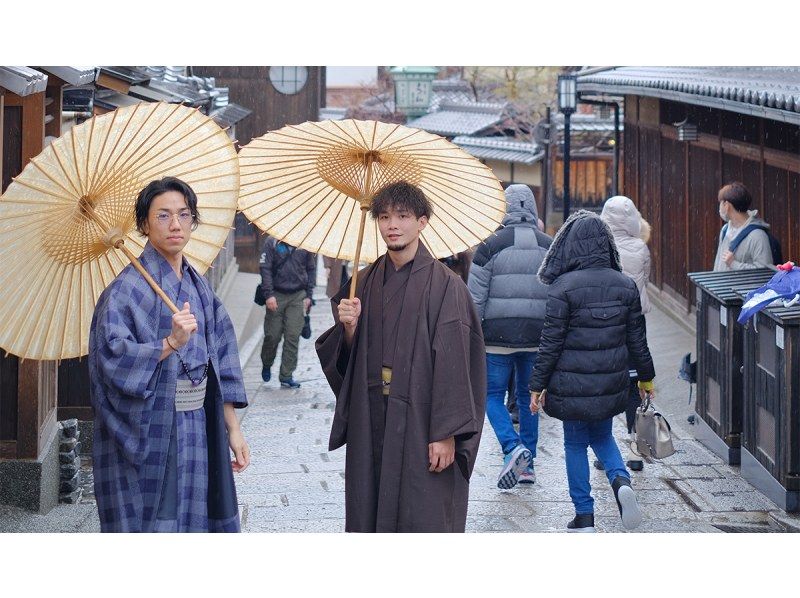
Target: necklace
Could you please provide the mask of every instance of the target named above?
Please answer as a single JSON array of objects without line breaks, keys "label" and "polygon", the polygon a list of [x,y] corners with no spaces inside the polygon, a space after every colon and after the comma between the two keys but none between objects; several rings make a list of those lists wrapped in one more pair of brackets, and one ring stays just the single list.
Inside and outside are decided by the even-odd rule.
[{"label": "necklace", "polygon": [[194,387],[195,386],[199,386],[207,377],[210,362],[210,358],[206,363],[201,378],[197,381],[192,378],[190,374],[189,370],[187,366],[181,357],[180,353],[176,352],[184,372]]}]

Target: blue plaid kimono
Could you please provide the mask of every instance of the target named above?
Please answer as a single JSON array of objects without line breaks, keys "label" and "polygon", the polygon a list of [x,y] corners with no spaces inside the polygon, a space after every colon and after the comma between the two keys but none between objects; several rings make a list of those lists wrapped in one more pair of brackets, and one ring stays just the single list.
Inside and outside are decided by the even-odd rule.
[{"label": "blue plaid kimono", "polygon": [[[89,347],[89,367],[92,403],[95,413],[93,457],[95,491],[102,532],[149,532],[154,530],[164,487],[171,438],[177,431],[175,404],[176,383],[181,365],[174,353],[159,363],[163,338],[170,334],[172,313],[139,273],[129,264],[100,296],[92,320]],[[239,409],[247,405],[234,329],[225,309],[206,280],[190,266],[185,265],[185,276],[189,275],[202,305],[192,305],[191,309],[204,321],[205,345],[210,362],[204,411],[206,436],[208,481],[207,504],[208,531],[240,531],[240,523],[226,428],[224,424],[223,403],[229,402]],[[140,258],[142,265],[174,300],[178,289],[169,282],[174,273],[165,259],[148,242]]]}]

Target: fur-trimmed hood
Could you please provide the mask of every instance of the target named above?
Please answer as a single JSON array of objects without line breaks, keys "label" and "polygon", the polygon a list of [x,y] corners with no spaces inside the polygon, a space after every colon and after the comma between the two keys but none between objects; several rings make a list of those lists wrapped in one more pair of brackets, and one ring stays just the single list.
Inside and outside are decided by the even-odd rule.
[{"label": "fur-trimmed hood", "polygon": [[565,224],[558,231],[538,272],[538,278],[544,285],[549,285],[566,272],[591,268],[610,268],[622,272],[620,259],[611,229],[598,215],[585,210],[580,210],[569,217]]}]

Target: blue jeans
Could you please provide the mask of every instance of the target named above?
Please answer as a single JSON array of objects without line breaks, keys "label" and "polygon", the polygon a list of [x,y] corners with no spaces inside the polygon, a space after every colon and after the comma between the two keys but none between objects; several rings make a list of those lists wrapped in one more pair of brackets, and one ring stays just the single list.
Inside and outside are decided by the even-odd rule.
[{"label": "blue jeans", "polygon": [[[517,352],[506,355],[487,353],[487,398],[486,413],[504,453],[508,454],[521,443],[530,450],[534,458],[536,457],[536,447],[538,439],[538,430],[539,416],[530,413],[530,392],[528,388],[530,377],[536,361],[537,352]],[[504,404],[504,400],[512,371],[515,371],[515,396],[519,412],[520,434],[515,431],[510,414]]]},{"label": "blue jeans", "polygon": [[590,422],[571,420],[563,421],[565,455],[569,492],[577,514],[592,514],[594,501],[591,496],[590,473],[586,447],[590,446],[603,465],[610,484],[618,475],[630,479],[630,475],[625,467],[621,454],[612,436],[612,417],[604,420]]}]

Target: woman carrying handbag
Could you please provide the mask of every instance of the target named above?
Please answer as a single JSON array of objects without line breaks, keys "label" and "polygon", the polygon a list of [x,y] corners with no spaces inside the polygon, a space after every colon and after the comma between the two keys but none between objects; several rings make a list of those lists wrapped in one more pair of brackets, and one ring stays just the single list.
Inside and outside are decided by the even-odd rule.
[{"label": "woman carrying handbag", "polygon": [[625,411],[628,401],[629,363],[636,368],[641,396],[653,390],[654,367],[647,344],[639,294],[636,284],[629,276],[623,274],[613,235],[607,224],[596,215],[582,210],[571,216],[557,234],[539,271],[539,280],[550,287],[538,359],[530,381],[532,413],[540,409],[563,422],[565,455],[569,490],[576,514],[566,527],[571,532],[594,532],[594,503],[591,493],[587,449],[590,445],[598,459],[602,462],[616,499],[624,527],[632,530],[640,524],[642,515],[630,482],[630,477],[612,434],[612,417]]}]

